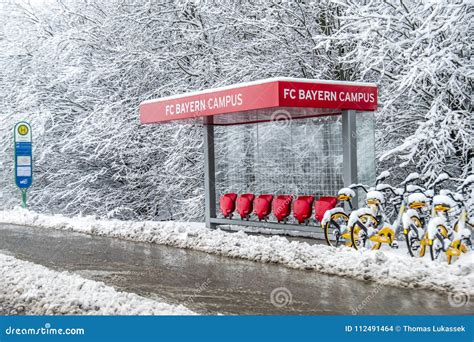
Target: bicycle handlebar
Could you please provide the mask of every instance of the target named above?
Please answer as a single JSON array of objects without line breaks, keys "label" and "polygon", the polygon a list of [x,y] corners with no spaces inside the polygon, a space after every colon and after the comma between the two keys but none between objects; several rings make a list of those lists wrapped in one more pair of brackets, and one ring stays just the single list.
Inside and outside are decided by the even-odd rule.
[{"label": "bicycle handlebar", "polygon": [[458,180],[463,183],[458,187],[457,191],[461,190],[463,194],[465,194],[467,189],[473,185],[474,183],[474,175],[471,175],[467,177],[463,180],[461,179]]},{"label": "bicycle handlebar", "polygon": [[[448,172],[444,172],[439,175],[438,176],[435,180],[432,185],[434,193],[435,195],[436,193],[436,189],[438,185],[444,182],[453,178]],[[439,180],[440,177],[445,174],[448,176],[446,177],[444,177]]]},{"label": "bicycle handlebar", "polygon": [[361,189],[366,193],[368,193],[368,189],[365,185],[361,184],[353,184],[349,185],[349,188],[354,189],[362,188]]},{"label": "bicycle handlebar", "polygon": [[446,193],[446,195],[450,197],[453,201],[459,204],[464,205],[464,201],[456,198],[452,193]]},{"label": "bicycle handlebar", "polygon": [[396,196],[403,197],[403,194],[397,193],[394,188],[390,186],[391,187],[388,187],[382,190],[390,190],[390,192]]}]

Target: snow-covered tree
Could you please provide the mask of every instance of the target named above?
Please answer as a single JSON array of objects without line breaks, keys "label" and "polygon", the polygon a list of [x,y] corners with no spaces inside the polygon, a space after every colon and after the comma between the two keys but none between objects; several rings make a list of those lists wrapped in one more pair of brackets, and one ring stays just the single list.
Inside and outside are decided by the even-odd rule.
[{"label": "snow-covered tree", "polygon": [[[473,171],[473,160],[474,133],[471,96],[473,72],[470,47],[473,36],[472,24],[473,14],[472,7],[468,2],[447,0],[441,1],[390,1],[368,1],[362,5],[357,2],[346,2],[350,11],[341,19],[344,23],[333,39],[339,39],[343,42],[351,38],[357,45],[342,58],[343,62],[358,68],[361,77],[378,79],[380,83],[381,107],[378,113],[378,140],[380,144],[378,154],[388,167],[406,169],[405,174],[415,169],[432,178],[444,170],[450,171],[453,175],[464,176]],[[380,76],[373,76],[374,71]]]},{"label": "snow-covered tree", "polygon": [[203,180],[202,129],[200,123],[141,126],[138,120],[138,105],[142,100],[273,76],[287,76],[344,80],[364,80],[378,83],[381,97],[380,109],[377,116],[377,153],[383,159],[381,167],[391,169],[401,176],[414,169],[430,174],[446,169],[460,177],[472,171],[473,121],[471,111],[472,66],[469,47],[472,36],[472,10],[467,1],[377,1],[327,0],[310,2],[270,0],[254,2],[248,1],[96,1],[50,0],[47,5],[19,0],[0,3],[0,152],[0,184],[3,206],[10,206],[17,202],[18,195],[12,181],[13,165],[12,127],[18,120],[27,119],[32,123],[34,132],[35,177],[30,200],[30,207],[42,211],[147,219],[195,219],[203,216]]}]

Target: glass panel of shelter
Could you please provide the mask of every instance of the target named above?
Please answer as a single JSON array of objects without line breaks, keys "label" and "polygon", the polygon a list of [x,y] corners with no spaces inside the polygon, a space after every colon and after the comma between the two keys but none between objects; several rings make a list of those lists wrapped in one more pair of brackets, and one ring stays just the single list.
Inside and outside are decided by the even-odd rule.
[{"label": "glass panel of shelter", "polygon": [[342,172],[343,165],[342,126],[340,114],[322,117],[263,122],[248,124],[215,127],[215,141],[216,185],[217,207],[221,195],[227,192],[261,194],[270,194],[313,195],[317,198],[321,196],[334,196],[343,185]]},{"label": "glass panel of shelter", "polygon": [[[375,129],[374,112],[356,112],[357,152],[357,181],[370,187],[375,185],[376,172],[375,155]],[[359,190],[358,197],[358,203],[359,207],[363,205],[365,201],[365,194],[363,190]]]}]

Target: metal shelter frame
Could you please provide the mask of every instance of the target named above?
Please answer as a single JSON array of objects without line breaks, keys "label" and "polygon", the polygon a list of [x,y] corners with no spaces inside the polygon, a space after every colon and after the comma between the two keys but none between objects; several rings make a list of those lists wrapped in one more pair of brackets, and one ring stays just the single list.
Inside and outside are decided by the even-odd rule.
[{"label": "metal shelter frame", "polygon": [[[342,148],[343,182],[345,186],[358,182],[357,157],[357,111],[375,111],[377,106],[377,88],[375,84],[365,83],[283,78],[275,78],[190,93],[142,102],[140,106],[140,119],[143,124],[153,124],[178,120],[199,118],[203,120],[204,160],[205,223],[208,228],[215,228],[219,225],[229,225],[250,226],[264,228],[303,231],[316,233],[313,226],[263,221],[251,221],[228,218],[219,218],[217,214],[215,132],[214,125],[250,124],[272,120],[264,110],[269,109],[287,108],[294,113],[292,119],[315,117],[315,110],[325,109],[336,110],[342,117]],[[255,115],[259,110],[263,113],[261,117]]]}]

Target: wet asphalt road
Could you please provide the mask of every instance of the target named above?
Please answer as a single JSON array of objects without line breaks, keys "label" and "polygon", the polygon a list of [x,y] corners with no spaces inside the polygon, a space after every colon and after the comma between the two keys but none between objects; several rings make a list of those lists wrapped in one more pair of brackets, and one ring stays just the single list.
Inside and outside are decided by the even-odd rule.
[{"label": "wet asphalt road", "polygon": [[[77,273],[86,278],[101,281],[120,290],[137,293],[145,297],[160,298],[169,303],[180,303],[203,314],[236,314],[251,315],[274,314],[305,315],[349,315],[363,302],[358,314],[372,315],[469,314],[473,312],[473,306],[454,308],[449,305],[447,295],[425,290],[404,289],[385,286],[370,282],[366,282],[321,274],[313,271],[292,270],[275,264],[266,264],[212,255],[201,252],[145,243],[140,243],[63,231],[0,224],[0,253],[7,254],[61,271],[66,270]],[[286,288],[291,294],[282,291],[275,301],[277,305],[272,304],[271,293],[276,288]],[[278,300],[286,303],[290,295],[292,302],[280,307]]]}]

